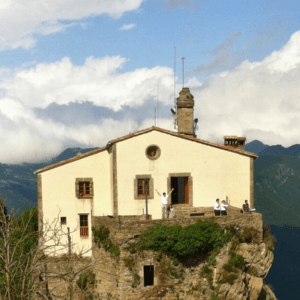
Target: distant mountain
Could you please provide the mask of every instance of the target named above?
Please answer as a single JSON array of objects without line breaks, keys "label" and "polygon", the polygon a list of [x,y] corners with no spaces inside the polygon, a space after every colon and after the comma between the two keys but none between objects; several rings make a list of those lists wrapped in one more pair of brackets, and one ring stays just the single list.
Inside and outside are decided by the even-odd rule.
[{"label": "distant mountain", "polygon": [[97,148],[68,148],[59,155],[50,161],[44,163],[34,164],[24,163],[26,164],[16,165],[0,164],[0,194],[2,198],[8,200],[7,206],[8,210],[15,208],[16,213],[19,214],[30,207],[37,206],[37,176],[32,173],[36,170],[44,167],[67,159],[75,156],[79,152],[83,154],[93,150]]},{"label": "distant mountain", "polygon": [[298,157],[290,155],[262,155],[261,151],[258,158],[254,161],[254,190],[255,206],[258,212],[263,213],[264,222],[273,225],[282,226],[280,225],[300,226],[300,221],[299,217],[300,209],[300,203],[299,199],[300,191],[300,161]]},{"label": "distant mountain", "polygon": [[260,152],[259,151],[259,155],[286,155],[297,156],[299,159],[300,153],[300,145],[298,144],[292,146],[291,147],[285,148],[280,145],[272,146],[267,147],[267,148]]},{"label": "distant mountain", "polygon": [[280,225],[300,226],[299,211],[300,213],[300,203],[299,199],[300,193],[300,145],[298,144],[285,148],[281,145],[269,146],[265,145],[259,141],[253,141],[245,146],[247,151],[258,154],[258,158],[254,161],[254,189],[255,207],[257,211],[263,213],[264,222],[273,225],[282,226]]},{"label": "distant mountain", "polygon": [[245,145],[245,149],[246,151],[258,154],[259,153],[265,149],[269,147],[269,146],[264,144],[261,142],[257,140],[255,140]]}]

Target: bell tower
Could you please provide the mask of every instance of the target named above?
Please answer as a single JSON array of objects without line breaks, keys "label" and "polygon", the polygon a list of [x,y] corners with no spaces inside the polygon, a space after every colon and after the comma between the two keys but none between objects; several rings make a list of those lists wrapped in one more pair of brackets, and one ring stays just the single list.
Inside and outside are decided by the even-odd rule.
[{"label": "bell tower", "polygon": [[177,117],[178,133],[187,135],[191,136],[195,136],[194,127],[194,117],[193,119],[194,111],[194,98],[192,94],[190,92],[189,88],[185,87],[183,87],[180,93],[176,103],[177,105]]}]

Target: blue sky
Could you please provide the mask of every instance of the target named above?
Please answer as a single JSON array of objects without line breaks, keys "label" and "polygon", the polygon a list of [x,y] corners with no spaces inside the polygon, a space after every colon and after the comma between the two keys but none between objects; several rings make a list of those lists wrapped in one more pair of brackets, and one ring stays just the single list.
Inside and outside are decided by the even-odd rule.
[{"label": "blue sky", "polygon": [[0,163],[14,163],[40,161],[56,155],[66,147],[74,146],[91,147],[102,146],[112,139],[130,132],[154,125],[154,110],[159,107],[157,125],[174,131],[170,110],[174,102],[174,46],[176,46],[176,97],[182,86],[182,64],[181,57],[185,56],[185,86],[189,87],[195,98],[195,117],[199,117],[199,128],[197,134],[199,138],[221,143],[224,134],[246,136],[248,142],[257,138],[268,145],[279,144],[286,146],[299,143],[300,107],[298,103],[300,71],[300,28],[299,1],[241,1],[147,0],[30,0],[2,0],[0,6]]}]

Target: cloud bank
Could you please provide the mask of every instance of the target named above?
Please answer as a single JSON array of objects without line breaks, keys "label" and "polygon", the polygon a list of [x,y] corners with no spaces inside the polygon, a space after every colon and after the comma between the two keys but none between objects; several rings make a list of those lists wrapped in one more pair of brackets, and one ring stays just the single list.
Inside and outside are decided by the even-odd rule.
[{"label": "cloud bank", "polygon": [[298,99],[300,91],[299,81],[300,75],[300,32],[295,32],[287,44],[280,50],[273,53],[260,62],[253,62],[245,61],[239,66],[232,70],[211,77],[200,87],[192,89],[197,102],[196,113],[200,119],[198,135],[210,140],[221,141],[220,136],[227,135],[233,135],[246,136],[248,141],[256,139],[271,145],[278,144],[289,146],[300,142],[300,136],[298,130],[300,126],[300,103]]},{"label": "cloud bank", "polygon": [[126,12],[133,11],[139,8],[139,7],[144,0],[89,0],[87,6],[86,1],[78,0],[32,0],[28,1],[18,0],[1,0],[0,7],[0,50],[15,49],[20,47],[26,49],[32,48],[36,42],[35,35],[47,35],[63,31],[68,27],[74,25],[76,21],[84,18],[106,14],[114,18],[119,18]]},{"label": "cloud bank", "polygon": [[[137,69],[132,72],[121,73],[121,69],[126,59],[116,56],[99,59],[91,57],[86,59],[85,64],[81,66],[74,65],[69,58],[64,58],[58,62],[46,64],[38,64],[33,68],[18,70],[9,78],[2,79],[0,87],[4,96],[0,97],[0,156],[1,162],[12,163],[35,161],[41,161],[48,157],[56,155],[67,145],[76,143],[87,146],[102,146],[112,139],[137,129],[133,115],[131,119],[131,127],[128,129],[128,113],[125,119],[115,120],[108,116],[100,115],[93,123],[89,122],[82,123],[81,114],[90,119],[84,112],[85,102],[90,103],[94,108],[101,107],[113,113],[121,110],[125,107],[139,107],[157,96],[157,86],[159,82],[160,88],[161,105],[172,102],[173,70],[166,67],[161,67]],[[82,104],[82,109],[77,112],[78,117],[81,121],[78,125],[76,114],[72,114],[74,120],[58,120],[51,114],[40,116],[35,112],[45,110],[51,105],[63,106],[68,109],[71,104]]]},{"label": "cloud bank", "polygon": [[[6,69],[0,70],[0,87],[2,91],[0,95],[0,163],[14,163],[40,161],[58,154],[65,146],[79,144],[89,147],[105,145],[111,139],[154,125],[153,107],[157,107],[157,96],[160,100],[157,124],[163,128],[174,130],[170,113],[173,102],[173,69],[160,66],[150,69],[144,68],[122,73],[122,66],[126,63],[126,59],[118,56],[99,58],[88,57],[82,66],[74,65],[68,57],[56,62],[40,64],[15,71]],[[186,85],[190,87],[195,100],[195,117],[199,118],[198,138],[222,143],[223,135],[231,135],[246,136],[248,142],[257,139],[269,145],[280,144],[287,147],[299,142],[300,112],[299,96],[300,92],[300,31],[293,34],[287,44],[281,49],[272,53],[261,61],[252,62],[244,61],[236,68],[212,75],[202,83],[193,77]],[[181,86],[176,86],[176,94],[180,92]]]}]

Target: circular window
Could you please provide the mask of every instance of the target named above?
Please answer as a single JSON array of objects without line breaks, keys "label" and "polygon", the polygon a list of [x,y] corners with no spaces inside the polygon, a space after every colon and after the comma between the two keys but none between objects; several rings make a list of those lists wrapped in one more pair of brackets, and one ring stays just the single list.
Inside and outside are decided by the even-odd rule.
[{"label": "circular window", "polygon": [[161,152],[159,147],[156,145],[151,145],[147,147],[146,152],[146,156],[150,159],[154,160],[158,158],[159,158]]}]

